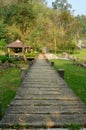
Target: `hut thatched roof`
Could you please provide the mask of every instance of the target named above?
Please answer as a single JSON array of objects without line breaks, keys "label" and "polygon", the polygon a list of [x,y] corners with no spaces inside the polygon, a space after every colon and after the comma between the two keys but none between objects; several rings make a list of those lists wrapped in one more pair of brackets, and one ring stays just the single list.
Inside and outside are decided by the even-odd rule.
[{"label": "hut thatched roof", "polygon": [[17,40],[13,42],[8,45],[7,44],[7,48],[24,48],[22,47],[27,48],[28,48],[30,47],[24,44],[24,43],[19,40]]}]

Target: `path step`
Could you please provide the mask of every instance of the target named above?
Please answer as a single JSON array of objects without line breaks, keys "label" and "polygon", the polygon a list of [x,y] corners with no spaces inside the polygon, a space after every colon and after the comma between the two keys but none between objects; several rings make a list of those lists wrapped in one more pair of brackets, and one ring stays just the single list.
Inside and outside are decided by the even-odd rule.
[{"label": "path step", "polygon": [[59,106],[57,105],[66,106],[73,106],[82,107],[85,105],[80,101],[74,101],[76,100],[71,101],[67,100],[69,101],[65,100],[64,99],[64,103],[62,100],[13,100],[11,103],[11,105],[15,105],[13,106],[17,105],[21,105],[24,104],[22,105],[26,106],[24,105],[29,106],[33,104],[36,106],[42,106],[40,105],[45,106]]},{"label": "path step", "polygon": [[[25,130],[70,130],[66,128],[45,128],[47,129],[39,128],[34,128],[36,129],[32,128],[30,129],[24,129]],[[86,128],[82,128],[79,130],[86,130]],[[7,130],[5,129],[4,129],[0,128],[0,130]],[[11,130],[17,130],[15,129],[8,129]],[[23,129],[22,129],[22,130],[23,130]]]}]

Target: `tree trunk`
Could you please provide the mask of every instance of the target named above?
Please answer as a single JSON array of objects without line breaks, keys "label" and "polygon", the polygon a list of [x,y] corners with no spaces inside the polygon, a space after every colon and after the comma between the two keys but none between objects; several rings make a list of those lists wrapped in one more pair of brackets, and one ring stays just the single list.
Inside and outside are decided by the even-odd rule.
[{"label": "tree trunk", "polygon": [[54,41],[55,51],[55,55],[57,51],[56,41],[56,38],[54,36]]},{"label": "tree trunk", "polygon": [[25,54],[25,50],[24,43],[24,31],[22,26],[21,28],[21,32],[22,34],[21,39],[23,43],[22,50],[23,57],[25,62],[27,62],[27,58]]}]

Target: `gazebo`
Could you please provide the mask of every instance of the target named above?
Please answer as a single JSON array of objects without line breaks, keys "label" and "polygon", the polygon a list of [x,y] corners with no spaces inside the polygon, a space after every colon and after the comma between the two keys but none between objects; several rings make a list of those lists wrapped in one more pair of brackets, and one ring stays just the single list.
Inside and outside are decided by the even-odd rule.
[{"label": "gazebo", "polygon": [[7,45],[8,51],[8,53],[12,53],[10,52],[16,53],[25,52],[26,54],[29,48],[29,46],[25,45],[22,41],[18,40],[15,41]]}]

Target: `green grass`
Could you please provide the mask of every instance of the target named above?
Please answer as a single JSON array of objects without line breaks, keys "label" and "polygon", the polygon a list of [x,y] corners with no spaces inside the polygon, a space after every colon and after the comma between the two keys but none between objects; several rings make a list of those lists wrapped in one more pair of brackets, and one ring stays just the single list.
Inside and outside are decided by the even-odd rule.
[{"label": "green grass", "polygon": [[[77,58],[78,63],[79,62],[85,62],[86,64],[86,49],[81,49],[83,50],[75,50],[73,54],[69,54],[70,57],[74,57]],[[62,53],[56,53],[58,54],[56,55],[61,57],[62,55]]]},{"label": "green grass", "polygon": [[55,68],[57,71],[60,67],[61,68],[65,70],[65,73],[64,78],[66,82],[67,82],[69,86],[74,92],[77,96],[81,98],[81,99],[86,105],[86,68],[83,68],[79,66],[73,65],[71,61],[63,60],[53,60],[55,63]]},{"label": "green grass", "polygon": [[15,68],[7,68],[9,69],[1,70],[0,71],[0,100],[2,108],[2,115],[3,115],[6,109],[9,105],[9,104],[15,95],[18,88],[21,82],[20,77],[20,70]]},{"label": "green grass", "polygon": [[[82,50],[77,49],[79,50],[75,50],[73,54],[70,54],[70,55],[75,57],[86,58],[86,49],[80,49]],[[58,56],[62,56],[62,53],[64,52],[59,53],[61,52],[57,53]]]},{"label": "green grass", "polygon": [[67,130],[80,130],[80,126],[78,124],[74,124],[68,125],[66,123],[65,127],[69,129]]},{"label": "green grass", "polygon": [[73,54],[71,55],[82,58],[86,58],[86,49],[81,49],[83,50],[78,50]]},{"label": "green grass", "polygon": [[78,50],[73,54],[70,56],[76,57],[78,62],[85,62],[86,64],[86,49],[81,49],[83,50]]}]

